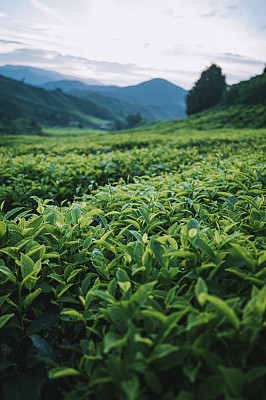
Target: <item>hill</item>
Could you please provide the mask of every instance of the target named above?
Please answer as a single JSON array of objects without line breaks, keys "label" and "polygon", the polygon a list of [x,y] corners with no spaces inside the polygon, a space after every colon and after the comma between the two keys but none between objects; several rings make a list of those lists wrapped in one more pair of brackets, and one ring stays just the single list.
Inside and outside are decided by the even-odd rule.
[{"label": "hill", "polygon": [[104,124],[106,127],[106,122],[114,124],[117,121],[121,121],[121,117],[108,109],[89,100],[64,93],[60,90],[48,91],[44,89],[28,85],[24,83],[0,76],[0,110],[9,114],[13,119],[22,118],[35,118],[39,123],[54,126],[85,126],[98,128]]},{"label": "hill", "polygon": [[262,74],[254,77],[246,81],[243,81],[237,84],[230,86],[227,91],[225,91],[223,96],[222,103],[224,105],[238,105],[236,104],[254,105],[259,104],[266,105],[266,71]]},{"label": "hill", "polygon": [[192,115],[179,121],[174,122],[175,126],[181,128],[188,128],[202,130],[226,128],[261,128],[266,127],[266,73],[264,72],[263,74],[255,76],[250,79],[228,87],[223,93],[221,101],[218,105]]},{"label": "hill", "polygon": [[[89,99],[103,105],[107,106],[111,109],[124,115],[132,114],[136,112],[140,113],[144,119],[151,120],[167,120],[183,118],[186,116],[185,109],[185,99],[187,92],[182,88],[171,83],[166,80],[157,78],[137,85],[122,87],[116,86],[84,85],[77,81],[57,81],[45,83],[42,87],[49,89],[60,88],[64,91],[71,94]],[[116,102],[110,100],[115,98]]]},{"label": "hill", "polygon": [[[57,72],[34,67],[22,66],[7,65],[0,67],[0,75],[13,79],[23,81],[26,83],[37,86],[42,85],[47,82],[57,81],[62,80],[73,80],[78,79],[75,77],[61,74]],[[97,85],[101,83],[96,80],[92,79],[80,79],[81,82],[88,85]]]},{"label": "hill", "polygon": [[79,81],[74,81],[60,80],[62,81],[48,82],[40,86],[50,91],[51,90],[60,89],[66,93],[92,101],[102,106],[106,107],[116,113],[120,114],[121,117],[125,118],[129,115],[140,113],[142,118],[146,120],[153,120],[164,119],[162,113],[156,106],[152,107],[147,106],[137,103],[130,102],[122,100],[118,98],[107,95],[100,94],[90,90],[88,92],[88,86],[83,83]]}]

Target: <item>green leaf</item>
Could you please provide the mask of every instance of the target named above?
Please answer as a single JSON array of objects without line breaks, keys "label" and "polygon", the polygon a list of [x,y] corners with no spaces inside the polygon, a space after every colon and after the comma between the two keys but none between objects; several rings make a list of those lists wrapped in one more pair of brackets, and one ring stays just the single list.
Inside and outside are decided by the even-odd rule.
[{"label": "green leaf", "polygon": [[255,271],[255,265],[253,260],[248,251],[244,248],[239,245],[235,244],[236,243],[231,243],[232,248],[233,247],[235,255],[241,258],[245,262],[248,267],[252,269],[252,271]]},{"label": "green leaf", "polygon": [[131,285],[131,282],[129,281],[125,282],[118,282],[119,287],[124,291],[126,292],[130,289]]},{"label": "green leaf", "polygon": [[82,314],[76,310],[74,309],[66,309],[68,310],[63,310],[61,313],[61,315],[66,315],[70,316],[75,319],[82,320],[84,320],[84,318]]},{"label": "green leaf", "polygon": [[111,349],[117,347],[121,347],[125,346],[127,341],[127,337],[126,336],[122,337],[121,336],[117,334],[112,332],[108,332],[104,337],[104,342],[103,340],[104,348],[104,353],[108,353]]},{"label": "green leaf", "polygon": [[151,355],[147,361],[149,362],[153,362],[154,361],[162,358],[165,357],[170,354],[177,351],[180,348],[176,346],[171,344],[165,343],[161,343],[163,344],[158,344],[153,351]]},{"label": "green leaf", "polygon": [[28,256],[22,253],[21,254],[21,261],[20,259],[21,266],[21,270],[23,279],[25,278],[33,272],[34,268],[34,263],[32,259]]},{"label": "green leaf", "polygon": [[152,371],[150,370],[148,370],[144,372],[144,378],[146,383],[153,392],[159,395],[163,394],[162,393],[162,388],[159,377]]},{"label": "green leaf", "polygon": [[8,295],[2,296],[0,298],[0,309],[2,306],[8,298],[10,295],[9,293]]},{"label": "green leaf", "polygon": [[129,230],[130,233],[141,243],[143,243],[142,235],[138,232],[137,231]]},{"label": "green leaf", "polygon": [[54,357],[51,349],[47,341],[39,335],[35,334],[33,334],[29,335],[29,337],[32,341],[33,342],[33,346],[44,356],[49,358],[53,358]]},{"label": "green leaf", "polygon": [[130,281],[130,280],[127,273],[124,269],[120,268],[118,268],[116,273],[116,277],[118,282],[126,282]]},{"label": "green leaf", "polygon": [[131,380],[123,381],[121,383],[121,387],[127,397],[126,400],[138,400],[139,396],[138,394],[139,384],[138,379],[135,375]]},{"label": "green leaf", "polygon": [[5,234],[7,230],[7,227],[5,223],[6,222],[0,221],[0,237],[3,237]]},{"label": "green leaf", "polygon": [[7,314],[0,317],[0,330],[9,320],[10,319],[16,314],[12,313],[11,314]]},{"label": "green leaf", "polygon": [[213,251],[208,244],[199,237],[198,236],[194,242],[193,240],[193,245],[198,248],[203,252],[207,254],[212,257],[214,257],[214,253]]},{"label": "green leaf", "polygon": [[203,298],[208,301],[212,304],[214,305],[214,307],[226,317],[236,329],[239,329],[240,325],[240,322],[233,309],[228,306],[226,302],[219,298],[206,294],[205,294]]},{"label": "green leaf", "polygon": [[10,280],[14,283],[18,282],[17,281],[16,277],[15,276],[9,268],[4,266],[0,266],[0,272],[7,276],[9,280]]},{"label": "green leaf", "polygon": [[78,224],[78,221],[81,216],[81,209],[78,207],[76,207],[72,209],[71,212],[71,216],[74,223],[74,224]]},{"label": "green leaf", "polygon": [[24,301],[24,305],[26,309],[31,305],[33,301],[37,298],[42,291],[42,290],[43,289],[39,288],[37,289],[33,292],[28,295],[27,296]]},{"label": "green leaf", "polygon": [[165,267],[167,268],[169,263],[168,261],[169,261],[165,256],[164,258],[165,249],[163,245],[159,242],[156,240],[152,238],[150,243],[150,247],[154,255],[160,266]]},{"label": "green leaf", "polygon": [[204,400],[212,400],[218,398],[223,392],[224,381],[222,376],[220,374],[216,374],[207,377],[200,386],[199,389],[198,395],[199,399]]},{"label": "green leaf", "polygon": [[194,228],[193,228],[188,231],[188,235],[191,239],[195,238],[198,234],[198,230]]},{"label": "green leaf", "polygon": [[195,294],[200,305],[203,306],[204,304],[206,299],[205,294],[207,294],[208,290],[205,281],[200,277],[199,277],[195,286]]},{"label": "green leaf", "polygon": [[176,398],[176,400],[195,400],[195,397],[193,393],[191,392],[182,390]]},{"label": "green leaf", "polygon": [[73,368],[63,367],[56,367],[49,371],[48,375],[49,377],[49,379],[53,379],[64,378],[70,376],[76,376],[80,375],[80,372],[77,370]]},{"label": "green leaf", "polygon": [[24,208],[25,207],[18,207],[14,209],[7,212],[4,216],[4,220],[7,220],[8,218]]},{"label": "green leaf", "polygon": [[103,300],[104,300],[111,303],[116,303],[116,299],[112,295],[107,292],[95,289],[94,291],[94,289],[90,292],[96,296],[102,299]]},{"label": "green leaf", "polygon": [[191,229],[195,229],[197,232],[199,228],[199,222],[193,218],[191,218],[187,223],[187,229],[188,233]]},{"label": "green leaf", "polygon": [[196,261],[197,257],[196,254],[189,251],[183,250],[178,250],[172,249],[165,252],[164,256],[177,257],[188,259],[191,259]]},{"label": "green leaf", "polygon": [[246,381],[245,375],[240,369],[234,368],[230,368],[222,366],[220,366],[219,369],[222,373],[224,377],[225,381],[230,393],[236,398],[243,398],[243,393],[244,385]]},{"label": "green leaf", "polygon": [[137,231],[140,231],[141,230],[140,226],[137,221],[131,219],[127,219],[124,221],[131,225],[137,229]]}]

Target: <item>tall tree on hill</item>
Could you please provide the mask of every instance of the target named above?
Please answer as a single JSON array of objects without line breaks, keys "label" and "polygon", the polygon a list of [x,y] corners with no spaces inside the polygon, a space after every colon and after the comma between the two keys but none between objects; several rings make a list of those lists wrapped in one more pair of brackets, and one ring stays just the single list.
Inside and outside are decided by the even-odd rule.
[{"label": "tall tree on hill", "polygon": [[214,106],[221,100],[222,94],[226,87],[225,76],[221,74],[223,73],[220,67],[214,64],[211,65],[211,66],[203,71],[200,78],[193,87],[188,93],[186,100],[187,114],[190,115],[204,110]]}]

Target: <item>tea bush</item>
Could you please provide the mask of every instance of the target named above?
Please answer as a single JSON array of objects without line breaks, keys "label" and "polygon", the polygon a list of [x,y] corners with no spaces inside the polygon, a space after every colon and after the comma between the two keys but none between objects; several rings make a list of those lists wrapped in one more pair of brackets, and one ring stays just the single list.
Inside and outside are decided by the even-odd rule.
[{"label": "tea bush", "polygon": [[[63,155],[41,154],[20,156],[3,154],[2,201],[0,221],[0,291],[1,395],[4,400],[15,399],[116,400],[213,400],[262,399],[266,397],[265,376],[266,255],[265,244],[266,223],[265,204],[265,175],[261,132],[245,134],[241,144],[228,136],[226,140],[203,140],[196,145],[170,147],[169,143],[121,151],[110,148],[106,153]],[[69,204],[59,203],[68,198]]]}]

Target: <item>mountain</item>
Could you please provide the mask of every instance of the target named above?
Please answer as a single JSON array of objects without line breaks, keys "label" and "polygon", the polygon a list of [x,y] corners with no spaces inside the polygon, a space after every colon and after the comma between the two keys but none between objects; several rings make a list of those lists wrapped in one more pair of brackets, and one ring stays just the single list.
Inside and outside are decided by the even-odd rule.
[{"label": "mountain", "polygon": [[83,92],[88,91],[89,86],[82,82],[78,80],[68,80],[62,79],[64,80],[50,81],[40,85],[37,85],[47,90],[54,90],[59,88],[60,89],[66,93],[70,93],[74,91],[81,91]]},{"label": "mountain", "polygon": [[111,109],[124,115],[132,114],[138,111],[146,120],[169,120],[182,118],[186,116],[185,109],[185,99],[188,92],[182,88],[171,83],[166,80],[157,78],[133,86],[121,87],[118,86],[84,85],[77,81],[70,82],[65,81],[48,82],[41,86],[47,89],[60,88],[64,91],[71,94],[89,99],[98,103],[106,106]]},{"label": "mountain", "polygon": [[[46,82],[50,82],[64,80],[76,80],[77,78],[72,76],[64,75],[57,72],[38,68],[25,66],[19,66],[8,65],[0,67],[0,75],[8,77],[12,79],[19,80],[32,85],[39,86],[45,84]],[[80,79],[81,82],[88,85],[101,85],[101,83],[96,80],[92,79]]]},{"label": "mountain", "polygon": [[109,123],[109,125],[118,122],[125,122],[119,115],[113,112],[107,108],[89,100],[64,93],[60,90],[49,91],[42,88],[35,87],[6,77],[0,76],[0,111],[6,113],[13,119],[24,118],[35,118],[38,123],[45,124],[52,126],[86,126],[94,128],[98,128]]},{"label": "mountain", "polygon": [[[182,88],[171,83],[163,79],[156,78],[133,86],[122,87],[114,86],[89,86],[89,90],[96,93],[115,98],[120,100],[137,104],[147,107],[152,114],[156,116],[155,120],[167,120],[183,118],[186,116],[185,107],[186,109],[185,100],[187,91]],[[79,93],[75,92],[76,96]]]}]

